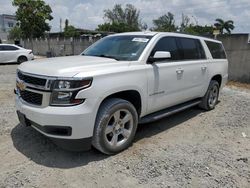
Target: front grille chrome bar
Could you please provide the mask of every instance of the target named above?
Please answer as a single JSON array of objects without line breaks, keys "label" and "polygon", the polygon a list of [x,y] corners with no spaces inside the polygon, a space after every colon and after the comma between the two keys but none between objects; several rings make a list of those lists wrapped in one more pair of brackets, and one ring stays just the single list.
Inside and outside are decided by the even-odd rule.
[{"label": "front grille chrome bar", "polygon": [[[23,72],[19,70],[17,70],[17,77],[16,75],[17,82],[24,82],[26,86],[33,89],[37,89],[47,91],[51,91],[51,87],[53,83],[54,80],[56,80],[56,77],[52,77],[44,76],[33,74]],[[35,84],[29,83],[23,79],[18,76],[21,74],[28,77],[38,79],[42,79],[46,80],[46,82],[44,86],[42,85]]]}]

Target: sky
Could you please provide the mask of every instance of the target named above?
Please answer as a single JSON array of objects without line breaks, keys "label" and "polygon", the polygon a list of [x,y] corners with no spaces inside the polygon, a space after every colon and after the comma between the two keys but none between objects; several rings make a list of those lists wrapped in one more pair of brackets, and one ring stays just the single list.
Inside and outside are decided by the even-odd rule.
[{"label": "sky", "polygon": [[[140,10],[140,19],[147,24],[149,28],[153,26],[152,21],[160,16],[165,14],[169,11],[175,15],[176,24],[180,24],[182,13],[190,17],[190,21],[195,24],[196,23],[203,25],[213,25],[216,18],[221,18],[224,20],[233,20],[235,23],[235,28],[233,33],[250,33],[250,0],[173,0],[45,0],[45,2],[51,6],[53,12],[52,15],[54,18],[50,23],[53,32],[60,31],[60,19],[63,19],[63,28],[65,19],[69,19],[70,26],[71,24],[78,28],[89,29],[95,29],[99,23],[100,24],[104,22],[103,15],[103,9],[112,9],[115,4],[122,4],[123,6],[129,3],[134,5],[138,9]],[[12,0],[0,0],[0,14],[15,14],[16,8],[12,6]]]}]

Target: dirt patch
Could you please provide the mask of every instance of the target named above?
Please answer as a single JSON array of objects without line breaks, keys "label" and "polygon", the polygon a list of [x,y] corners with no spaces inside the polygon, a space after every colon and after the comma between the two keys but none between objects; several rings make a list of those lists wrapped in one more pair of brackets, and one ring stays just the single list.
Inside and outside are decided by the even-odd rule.
[{"label": "dirt patch", "polygon": [[247,89],[250,90],[250,84],[246,83],[242,83],[233,81],[229,81],[227,84],[228,87],[233,88]]}]

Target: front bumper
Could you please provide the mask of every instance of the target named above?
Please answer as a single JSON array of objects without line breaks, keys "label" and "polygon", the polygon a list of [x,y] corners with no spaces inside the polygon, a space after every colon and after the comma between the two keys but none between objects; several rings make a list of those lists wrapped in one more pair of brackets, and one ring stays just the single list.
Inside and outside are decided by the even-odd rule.
[{"label": "front bumper", "polygon": [[34,53],[30,54],[27,56],[28,60],[29,61],[34,60],[34,55],[33,54]]},{"label": "front bumper", "polygon": [[[16,108],[18,112],[24,115],[24,116],[32,127],[44,135],[54,139],[77,140],[92,137],[95,121],[97,110],[95,107],[98,100],[92,98],[87,100],[82,104],[76,106],[66,107],[55,107],[51,106],[43,107],[39,107],[31,105],[22,100],[19,96],[16,95]],[[68,132],[63,132],[66,134],[57,134],[57,132],[49,128],[57,128],[62,130],[66,128],[71,131]]]},{"label": "front bumper", "polygon": [[[71,151],[85,151],[90,149],[92,144],[92,137],[79,139],[67,139],[59,138],[49,137],[54,143],[63,149]],[[27,119],[25,115],[18,111],[17,112],[17,113],[20,123],[26,126],[31,126],[31,125],[37,129],[39,129],[41,133],[42,132],[46,132],[50,130],[54,130],[51,132],[54,134],[62,134],[66,133],[63,128],[60,126],[56,126],[58,128],[55,128],[55,126],[45,126],[38,125],[38,124]],[[67,133],[72,133],[70,132],[72,131],[68,132]],[[68,126],[67,128],[69,128]]]}]

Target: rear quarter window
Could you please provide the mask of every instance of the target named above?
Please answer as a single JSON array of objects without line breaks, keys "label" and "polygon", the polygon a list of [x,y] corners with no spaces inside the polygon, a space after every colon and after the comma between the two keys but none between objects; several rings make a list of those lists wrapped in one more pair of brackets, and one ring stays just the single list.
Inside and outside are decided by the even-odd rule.
[{"label": "rear quarter window", "polygon": [[213,59],[226,59],[226,55],[223,47],[221,43],[218,43],[210,41],[205,41],[205,42],[207,46],[210,51],[211,55],[212,55]]}]

